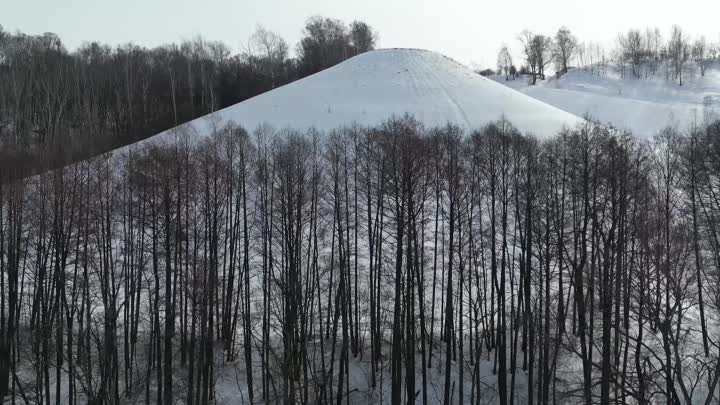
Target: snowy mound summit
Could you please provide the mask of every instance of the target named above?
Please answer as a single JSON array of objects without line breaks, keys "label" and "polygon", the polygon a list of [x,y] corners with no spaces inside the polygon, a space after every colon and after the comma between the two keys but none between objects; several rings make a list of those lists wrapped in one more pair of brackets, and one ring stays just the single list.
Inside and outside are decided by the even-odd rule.
[{"label": "snowy mound summit", "polygon": [[[278,129],[289,127],[302,130],[313,127],[323,131],[356,123],[360,125],[375,125],[389,118],[409,113],[428,126],[443,125],[450,122],[469,129],[475,129],[504,116],[522,131],[540,136],[550,136],[565,126],[571,126],[579,122],[580,118],[479,75],[462,65],[443,55],[428,51],[412,49],[384,49],[361,54],[326,70],[247,100],[214,113],[215,123],[233,122],[251,131],[263,123]],[[198,132],[204,133],[203,127],[209,124],[206,116],[191,122]]]}]

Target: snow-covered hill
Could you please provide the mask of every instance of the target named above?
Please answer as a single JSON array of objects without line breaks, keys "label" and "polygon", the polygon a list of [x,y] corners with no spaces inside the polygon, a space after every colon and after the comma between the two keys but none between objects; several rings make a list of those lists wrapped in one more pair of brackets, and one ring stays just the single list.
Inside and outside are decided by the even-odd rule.
[{"label": "snow-covered hill", "polygon": [[644,79],[622,78],[615,67],[610,67],[607,74],[599,76],[583,69],[572,70],[559,79],[549,79],[531,87],[523,78],[507,82],[504,77],[495,79],[501,83],[539,100],[579,116],[588,115],[605,123],[611,123],[618,127],[631,130],[635,134],[642,137],[652,137],[663,127],[671,125],[684,130],[695,122],[701,122],[706,114],[716,114],[720,109],[720,67],[714,66],[707,70],[704,77],[689,67],[681,87],[676,80],[666,80],[664,72],[658,72],[655,77]]},{"label": "snow-covered hill", "polygon": [[213,120],[203,117],[191,122],[199,133],[208,133],[208,122],[233,122],[250,130],[265,122],[278,129],[289,127],[302,130],[313,127],[323,131],[356,123],[362,125],[375,125],[391,117],[409,113],[427,125],[443,125],[450,122],[469,128],[478,128],[504,115],[522,131],[541,136],[551,136],[565,125],[571,126],[580,121],[578,117],[522,94],[475,73],[468,68],[442,55],[428,51],[412,49],[385,49],[362,54],[326,70],[216,112]]}]

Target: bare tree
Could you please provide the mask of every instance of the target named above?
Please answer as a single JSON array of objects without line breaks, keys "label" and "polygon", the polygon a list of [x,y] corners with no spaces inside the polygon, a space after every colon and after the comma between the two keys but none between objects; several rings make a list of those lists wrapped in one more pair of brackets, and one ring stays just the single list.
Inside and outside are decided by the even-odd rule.
[{"label": "bare tree", "polygon": [[648,62],[650,66],[650,72],[652,75],[656,74],[660,61],[660,54],[662,46],[662,36],[659,28],[655,27],[655,28],[646,28],[645,38],[648,54]]},{"label": "bare tree", "polygon": [[353,54],[356,55],[373,50],[376,46],[378,34],[366,23],[361,21],[353,21],[350,25],[350,44],[353,50]]},{"label": "bare tree", "polygon": [[619,36],[618,41],[620,48],[620,56],[624,61],[628,61],[632,68],[633,77],[640,78],[642,77],[641,70],[642,65],[645,61],[646,51],[645,45],[643,41],[643,37],[639,30],[631,29],[624,35]]},{"label": "bare tree", "polygon": [[692,49],[692,57],[695,62],[700,70],[701,76],[704,76],[708,63],[708,48],[706,40],[704,36],[703,36],[695,40]]},{"label": "bare tree", "polygon": [[514,73],[511,73],[511,69],[513,65],[512,57],[507,46],[505,44],[501,49],[498,55],[497,63],[498,73],[504,73],[507,82],[510,78],[512,74],[513,79],[515,78]]},{"label": "bare tree", "polygon": [[554,53],[558,70],[563,73],[567,73],[569,63],[575,55],[578,45],[578,39],[571,33],[569,29],[565,27],[561,27],[556,33],[554,42],[555,48]]},{"label": "bare tree", "polygon": [[525,29],[520,35],[519,39],[523,47],[524,56],[532,77],[532,85],[536,84],[538,75],[542,81],[545,77],[545,68],[549,65],[552,60],[553,43],[551,38],[540,34],[535,34]]},{"label": "bare tree", "polygon": [[314,16],[307,20],[303,33],[303,37],[298,44],[297,51],[298,57],[303,69],[309,74],[311,74],[332,66],[345,60],[352,55],[350,47],[350,35],[346,25],[342,21],[318,16]]},{"label": "bare tree", "polygon": [[284,39],[277,34],[268,30],[259,24],[255,31],[251,36],[248,42],[246,56],[250,61],[256,65],[257,71],[269,77],[273,87],[277,86],[281,74],[288,55],[288,46]]},{"label": "bare tree", "polygon": [[690,56],[690,47],[687,39],[683,31],[679,26],[675,25],[672,29],[671,36],[668,45],[669,58],[672,62],[673,68],[673,76],[679,80],[679,85],[682,86],[683,82],[683,71],[686,63]]}]

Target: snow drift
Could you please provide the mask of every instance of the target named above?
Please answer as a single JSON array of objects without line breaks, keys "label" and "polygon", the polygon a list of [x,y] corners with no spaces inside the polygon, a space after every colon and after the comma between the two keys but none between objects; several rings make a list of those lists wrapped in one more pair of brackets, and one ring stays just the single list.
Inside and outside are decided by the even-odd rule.
[{"label": "snow drift", "polygon": [[679,86],[677,80],[666,80],[663,72],[659,72],[654,76],[641,79],[621,76],[617,66],[611,65],[603,76],[594,75],[583,69],[573,69],[559,79],[552,78],[541,82],[534,86],[529,86],[525,77],[505,82],[504,76],[495,78],[497,81],[541,101],[578,116],[583,116],[587,114],[603,123],[610,123],[617,127],[630,130],[636,135],[642,138],[648,138],[653,136],[666,126],[672,126],[684,130],[706,119],[716,119],[720,104],[720,70],[717,65],[711,66],[703,77],[692,66],[686,69],[683,86]]}]

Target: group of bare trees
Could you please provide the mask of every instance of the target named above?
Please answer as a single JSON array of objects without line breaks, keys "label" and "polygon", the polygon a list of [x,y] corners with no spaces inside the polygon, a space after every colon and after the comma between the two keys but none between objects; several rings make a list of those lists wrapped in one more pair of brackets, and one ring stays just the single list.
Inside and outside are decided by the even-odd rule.
[{"label": "group of bare trees", "polygon": [[674,25],[671,30],[667,40],[663,40],[662,34],[658,28],[648,28],[644,32],[638,29],[632,29],[618,37],[618,45],[615,51],[615,58],[620,66],[622,75],[626,75],[625,68],[629,64],[631,77],[640,78],[647,78],[662,72],[666,80],[677,80],[679,85],[683,85],[683,74],[691,61],[703,77],[708,66],[717,59],[720,45],[708,42],[704,36],[697,37],[693,40],[681,27]]},{"label": "group of bare trees", "polygon": [[374,49],[378,39],[378,34],[367,24],[361,21],[353,21],[348,28],[342,21],[334,19],[316,16],[309,18],[303,31],[303,37],[297,47],[299,69],[305,75],[312,74],[329,67],[351,57]]},{"label": "group of bare trees", "polygon": [[517,73],[517,68],[514,66],[512,56],[507,46],[503,45],[498,55],[497,64],[497,75],[505,75],[505,80],[508,81],[512,77],[514,80]]},{"label": "group of bare trees", "polygon": [[687,62],[691,60],[696,63],[703,77],[705,73],[705,69],[714,57],[710,55],[705,37],[698,38],[693,44],[680,26],[673,26],[668,43],[663,43],[659,29],[648,29],[645,34],[636,29],[631,29],[625,34],[621,34],[618,39],[619,46],[617,53],[620,64],[624,68],[625,64],[630,64],[632,77],[639,78],[647,77],[658,72],[660,67],[664,67],[666,79],[671,77],[678,81],[679,85],[683,85],[683,72]]},{"label": "group of bare trees", "polygon": [[308,20],[296,59],[289,56],[287,44],[280,36],[259,26],[242,53],[233,55],[225,44],[200,38],[150,49],[131,44],[110,47],[96,42],[85,44],[70,52],[63,46],[60,38],[51,33],[36,36],[0,31],[0,176],[15,177],[8,172],[30,173],[59,166],[131,143],[193,119],[239,102],[333,65],[353,56],[374,49],[378,36],[366,23],[354,21],[349,30],[340,21],[316,17]]},{"label": "group of bare trees", "polygon": [[[664,40],[659,28],[649,28],[644,31],[637,29],[631,29],[619,35],[616,47],[608,53],[602,44],[581,42],[565,27],[561,27],[553,37],[534,33],[525,29],[518,37],[521,45],[523,65],[520,70],[530,75],[531,84],[535,84],[538,78],[545,79],[545,69],[553,63],[558,74],[565,74],[573,63],[595,74],[599,75],[607,73],[609,64],[614,61],[623,77],[628,74],[635,78],[648,78],[662,72],[666,80],[676,80],[679,85],[683,85],[683,75],[691,62],[701,76],[705,75],[706,70],[720,55],[720,44],[711,43],[703,36],[692,39],[681,27],[674,25],[671,30],[668,39]],[[508,73],[513,62],[507,47],[503,46],[498,55],[498,74],[505,74],[507,80],[512,76]]]},{"label": "group of bare trees", "polygon": [[720,238],[717,227],[720,208],[720,125],[714,124],[683,134],[668,128],[650,143],[588,123],[541,141],[521,134],[505,119],[469,133],[453,125],[428,129],[407,115],[371,128],[344,128],[326,134],[259,127],[252,134],[235,125],[217,126],[210,136],[197,137],[189,126],[175,130],[171,143],[141,145],[26,179],[0,183],[0,403],[48,404],[189,403],[320,403],[389,400],[393,403],[638,403],[713,403],[719,399],[720,343],[715,332],[720,314]]},{"label": "group of bare trees", "polygon": [[[568,67],[577,52],[578,42],[577,38],[565,27],[561,27],[557,32],[553,38],[549,36],[534,33],[528,30],[523,31],[518,37],[522,46],[523,58],[525,62],[525,67],[527,71],[531,76],[531,84],[536,84],[537,78],[544,80],[546,68],[554,62],[558,73],[561,74],[567,73]],[[501,49],[501,56],[504,52]]]}]

